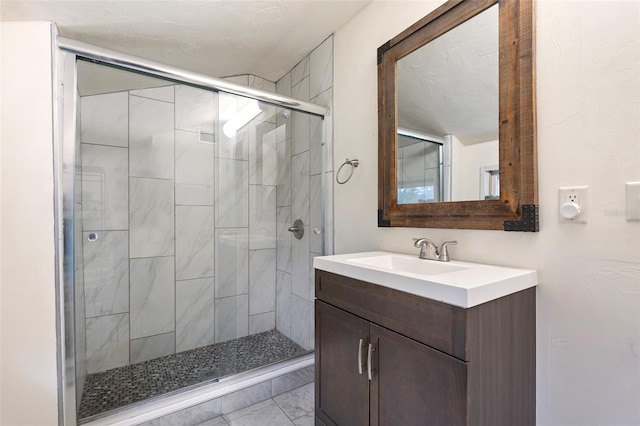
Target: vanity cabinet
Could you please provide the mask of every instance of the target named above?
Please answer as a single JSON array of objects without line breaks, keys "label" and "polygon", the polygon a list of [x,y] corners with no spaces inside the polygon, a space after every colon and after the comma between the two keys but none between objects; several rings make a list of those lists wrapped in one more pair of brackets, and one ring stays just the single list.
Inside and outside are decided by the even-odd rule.
[{"label": "vanity cabinet", "polygon": [[347,426],[370,425],[457,425],[526,426],[535,424],[535,288],[524,290],[466,309],[321,270],[316,270],[316,307],[315,311],[316,345],[316,424]]}]

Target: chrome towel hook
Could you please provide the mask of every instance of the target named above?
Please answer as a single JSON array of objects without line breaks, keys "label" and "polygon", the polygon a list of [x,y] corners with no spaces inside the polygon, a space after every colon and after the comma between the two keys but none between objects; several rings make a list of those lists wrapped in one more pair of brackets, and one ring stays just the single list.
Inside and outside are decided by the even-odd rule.
[{"label": "chrome towel hook", "polygon": [[[355,168],[359,166],[359,160],[357,159],[350,160],[347,158],[345,162],[340,166],[336,174],[336,180],[338,184],[343,184],[349,181],[353,174]],[[339,177],[341,171],[345,165],[347,165],[351,166],[349,175],[342,182]]]}]

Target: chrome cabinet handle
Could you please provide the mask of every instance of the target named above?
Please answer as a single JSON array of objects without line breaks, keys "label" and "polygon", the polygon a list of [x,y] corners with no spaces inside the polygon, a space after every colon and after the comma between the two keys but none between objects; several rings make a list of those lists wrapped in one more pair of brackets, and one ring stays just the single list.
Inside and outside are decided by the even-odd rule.
[{"label": "chrome cabinet handle", "polygon": [[372,352],[376,350],[370,342],[368,346],[367,365],[368,378],[370,382],[372,379]]},{"label": "chrome cabinet handle", "polygon": [[363,339],[360,339],[359,341],[358,354],[358,371],[361,376],[363,374],[362,367],[362,348],[364,348]]}]

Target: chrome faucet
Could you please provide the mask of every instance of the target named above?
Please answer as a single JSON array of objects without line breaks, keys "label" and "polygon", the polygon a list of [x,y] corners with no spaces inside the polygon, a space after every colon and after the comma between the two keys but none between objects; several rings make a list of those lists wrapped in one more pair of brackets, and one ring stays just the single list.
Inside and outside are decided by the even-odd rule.
[{"label": "chrome faucet", "polygon": [[[422,259],[442,261],[447,262],[451,260],[448,253],[448,245],[456,245],[458,241],[447,241],[441,244],[440,250],[430,239],[424,238],[420,238],[418,239],[414,239],[414,245],[416,248],[420,248],[419,258]],[[433,255],[429,257],[427,249],[430,248]]]}]

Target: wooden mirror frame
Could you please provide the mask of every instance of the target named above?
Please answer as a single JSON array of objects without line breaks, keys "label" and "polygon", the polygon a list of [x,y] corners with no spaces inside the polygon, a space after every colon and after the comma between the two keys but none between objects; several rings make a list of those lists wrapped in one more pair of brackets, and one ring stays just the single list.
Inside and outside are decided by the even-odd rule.
[{"label": "wooden mirror frame", "polygon": [[[378,48],[378,128],[379,132],[378,227],[415,227],[500,230],[538,232],[538,207],[534,51],[534,6],[532,0],[450,0],[388,42]],[[495,4],[499,4],[499,156],[500,200],[463,201],[411,204],[397,204],[397,132],[398,116],[396,64],[398,60],[487,9]]]}]

